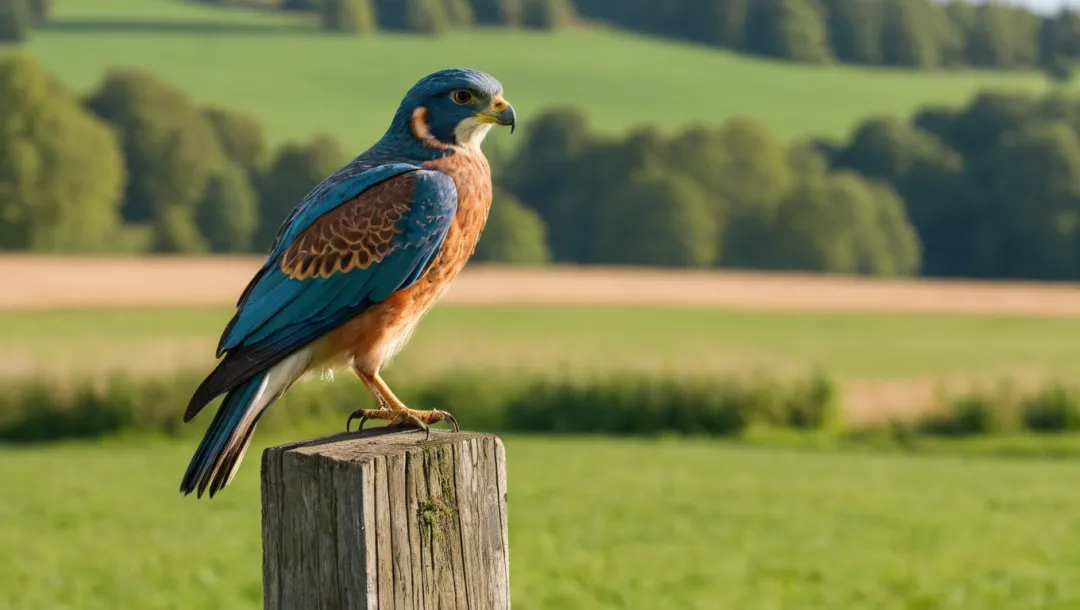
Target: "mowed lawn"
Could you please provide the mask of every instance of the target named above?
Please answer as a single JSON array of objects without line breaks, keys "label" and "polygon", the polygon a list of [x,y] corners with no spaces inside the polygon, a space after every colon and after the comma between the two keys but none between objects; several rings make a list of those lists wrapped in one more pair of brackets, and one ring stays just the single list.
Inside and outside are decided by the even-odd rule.
[{"label": "mowed lawn", "polygon": [[[769,369],[801,372],[815,366],[843,379],[901,380],[931,376],[1073,376],[1080,373],[1080,319],[726,311],[715,309],[675,309],[602,306],[443,306],[430,313],[389,371],[397,378],[421,377],[463,368],[519,372],[636,370],[691,373]],[[0,322],[0,377],[39,374],[70,377],[120,370],[151,374],[211,365],[218,336],[232,313],[226,308],[201,309],[69,310],[1,313]]]},{"label": "mowed lawn", "polygon": [[[923,609],[1038,610],[1074,608],[1080,603],[1080,526],[1072,509],[1080,503],[1080,465],[1066,461],[965,459],[767,450],[701,442],[626,441],[508,438],[511,559],[513,607],[528,610],[615,608],[674,610],[723,608],[853,610]],[[156,441],[0,449],[5,488],[0,507],[0,607],[68,609],[260,608],[261,590],[258,453],[252,450],[234,485],[210,502],[181,497],[175,488],[194,445]]]},{"label": "mowed lawn", "polygon": [[248,111],[262,121],[273,141],[307,137],[322,130],[337,135],[352,151],[364,148],[382,134],[404,91],[422,75],[444,67],[465,66],[489,71],[502,80],[526,131],[530,116],[556,105],[582,108],[601,129],[613,131],[648,122],[671,128],[695,122],[716,123],[736,114],[757,117],[783,139],[809,134],[844,136],[857,121],[874,114],[904,115],[927,103],[963,103],[976,91],[988,88],[1044,90],[1046,79],[1035,73],[973,72],[921,72],[841,67],[818,67],[746,57],[706,47],[658,40],[592,27],[551,33],[487,30],[457,32],[434,38],[408,35],[334,36],[319,31],[310,17],[240,8],[220,8],[175,0],[67,0],[56,3],[55,18],[47,28],[36,32],[26,49],[80,92],[93,88],[108,69],[121,66],[145,67],[188,92],[196,100]]}]

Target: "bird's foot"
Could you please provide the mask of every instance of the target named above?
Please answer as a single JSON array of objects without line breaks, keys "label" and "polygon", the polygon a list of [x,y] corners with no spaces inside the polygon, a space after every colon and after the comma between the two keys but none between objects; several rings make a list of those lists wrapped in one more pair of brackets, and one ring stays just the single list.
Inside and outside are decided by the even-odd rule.
[{"label": "bird's foot", "polygon": [[455,432],[459,432],[460,428],[454,416],[446,411],[436,410],[392,409],[394,408],[383,407],[376,409],[359,409],[350,414],[345,428],[348,432],[354,419],[359,419],[358,431],[363,429],[365,422],[369,420],[389,420],[388,426],[400,425],[424,430],[430,438],[430,425],[446,420],[450,422]]}]

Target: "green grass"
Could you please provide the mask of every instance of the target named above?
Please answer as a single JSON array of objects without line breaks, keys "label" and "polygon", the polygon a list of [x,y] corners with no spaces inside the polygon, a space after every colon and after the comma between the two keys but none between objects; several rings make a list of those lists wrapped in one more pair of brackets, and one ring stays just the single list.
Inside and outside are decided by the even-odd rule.
[{"label": "green grass", "polygon": [[652,39],[594,28],[548,34],[516,31],[468,31],[435,38],[401,35],[382,35],[354,38],[325,35],[305,18],[239,8],[219,8],[170,0],[66,0],[57,3],[53,24],[35,34],[27,49],[79,91],[95,86],[107,69],[125,64],[147,68],[188,91],[195,99],[248,111],[263,121],[273,139],[305,138],[320,130],[335,133],[353,150],[363,149],[382,134],[404,91],[422,75],[448,66],[469,66],[489,71],[502,80],[527,129],[529,116],[557,104],[581,107],[605,131],[646,123],[675,127],[698,121],[714,123],[739,113],[760,118],[780,137],[789,138],[810,133],[842,136],[858,121],[870,114],[904,115],[927,102],[964,103],[974,91],[989,88],[1043,90],[1047,84],[1039,74],[992,72],[930,73],[843,67],[817,67],[751,58],[709,48]]},{"label": "green grass", "polygon": [[[970,459],[771,450],[696,442],[507,439],[513,607],[525,610],[594,608],[709,609],[718,608],[856,610],[926,609],[1043,610],[1078,607],[1080,600],[1080,534],[1072,510],[1080,501],[1080,465],[1066,461]],[[65,609],[258,608],[260,604],[260,525],[257,452],[252,451],[235,484],[209,503],[179,496],[175,487],[194,445],[147,441],[97,445],[75,444],[26,449],[0,449],[5,488],[0,509],[0,607]]]},{"label": "green grass", "polygon": [[[1080,373],[1080,319],[951,316],[749,312],[620,307],[464,307],[447,305],[435,309],[420,326],[413,339],[389,370],[393,376],[430,376],[458,368],[548,371],[566,369],[590,370],[706,371],[821,367],[838,378],[899,380],[951,374],[992,378],[1008,375],[1072,376]],[[116,368],[152,373],[210,364],[218,336],[231,314],[227,309],[168,309],[160,310],[88,310],[0,313],[0,369],[12,372],[44,372],[60,375]]]}]

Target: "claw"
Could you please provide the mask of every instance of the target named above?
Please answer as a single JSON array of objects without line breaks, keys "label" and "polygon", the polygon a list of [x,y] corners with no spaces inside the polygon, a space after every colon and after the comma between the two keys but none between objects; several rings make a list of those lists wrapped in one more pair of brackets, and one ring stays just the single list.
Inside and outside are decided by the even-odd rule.
[{"label": "claw", "polygon": [[460,427],[455,417],[446,411],[435,410],[427,411],[417,411],[405,409],[398,410],[385,407],[377,409],[359,409],[350,414],[346,423],[346,431],[351,432],[351,424],[354,419],[359,419],[357,431],[362,430],[364,425],[367,421],[377,419],[388,420],[388,426],[406,426],[425,431],[425,439],[430,439],[430,425],[445,420],[450,422],[455,432],[460,432]]}]

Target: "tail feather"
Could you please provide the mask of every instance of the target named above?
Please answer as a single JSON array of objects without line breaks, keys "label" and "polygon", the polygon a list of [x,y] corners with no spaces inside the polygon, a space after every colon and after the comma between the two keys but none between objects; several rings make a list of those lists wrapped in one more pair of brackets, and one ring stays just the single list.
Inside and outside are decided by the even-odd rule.
[{"label": "tail feather", "polygon": [[[239,437],[249,439],[255,419],[247,416],[264,389],[268,377],[268,373],[261,373],[227,393],[213,420],[191,460],[181,483],[180,491],[186,495],[197,489],[197,496],[201,498],[216,472],[224,466],[227,457],[233,452]],[[216,485],[210,489],[211,498],[222,486]],[[247,421],[251,421],[250,426],[245,429],[241,427]]]},{"label": "tail feather", "polygon": [[268,370],[257,374],[243,382],[228,392],[193,456],[182,480],[180,490],[185,496],[196,490],[199,498],[209,489],[210,498],[232,481],[250,444],[255,427],[265,410],[291,386],[294,381],[302,375],[309,361],[309,355],[305,349],[290,356]]}]

